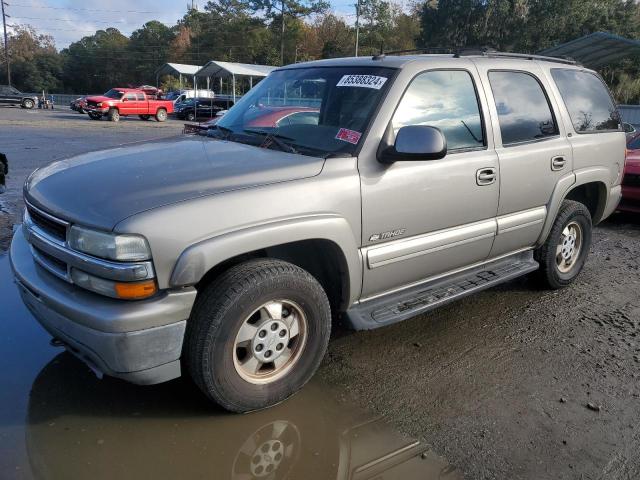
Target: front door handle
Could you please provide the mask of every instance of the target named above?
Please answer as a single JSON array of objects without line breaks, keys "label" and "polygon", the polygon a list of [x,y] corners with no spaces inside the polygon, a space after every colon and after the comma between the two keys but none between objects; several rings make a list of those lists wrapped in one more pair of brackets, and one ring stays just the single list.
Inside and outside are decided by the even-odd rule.
[{"label": "front door handle", "polygon": [[552,171],[558,171],[563,169],[566,163],[566,160],[564,156],[553,156],[551,160],[551,167]]},{"label": "front door handle", "polygon": [[482,186],[490,185],[496,182],[497,172],[496,168],[483,168],[476,171],[476,181],[477,185]]}]

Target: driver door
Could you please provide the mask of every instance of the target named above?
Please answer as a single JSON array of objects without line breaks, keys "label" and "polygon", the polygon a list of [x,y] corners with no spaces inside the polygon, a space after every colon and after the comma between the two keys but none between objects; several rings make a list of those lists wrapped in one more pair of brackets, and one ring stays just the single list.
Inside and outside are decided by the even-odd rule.
[{"label": "driver door", "polygon": [[390,121],[393,131],[408,125],[427,125],[440,128],[449,146],[447,155],[440,160],[417,161],[398,161],[388,166],[372,159],[359,163],[361,177],[364,273],[362,297],[370,297],[485,260],[489,255],[496,233],[496,218],[499,194],[499,167],[491,136],[487,132],[487,106],[484,97],[478,94],[478,82],[473,69],[422,71],[411,81]]}]

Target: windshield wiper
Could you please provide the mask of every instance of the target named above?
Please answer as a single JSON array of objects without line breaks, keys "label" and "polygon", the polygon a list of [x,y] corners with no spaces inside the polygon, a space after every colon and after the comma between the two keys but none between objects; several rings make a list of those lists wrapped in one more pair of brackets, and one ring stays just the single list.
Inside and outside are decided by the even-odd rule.
[{"label": "windshield wiper", "polygon": [[215,136],[216,131],[220,131],[223,134],[222,139],[224,140],[228,140],[234,132],[232,129],[222,126],[216,124],[207,128],[206,133],[207,136]]},{"label": "windshield wiper", "polygon": [[295,140],[295,139],[275,133],[262,130],[244,129],[243,132],[251,134],[255,134],[264,135],[264,140],[260,147],[266,148],[270,147],[272,144],[276,144],[281,150],[290,153],[297,154],[299,153],[296,148],[289,144],[285,142],[286,140],[291,141]]}]

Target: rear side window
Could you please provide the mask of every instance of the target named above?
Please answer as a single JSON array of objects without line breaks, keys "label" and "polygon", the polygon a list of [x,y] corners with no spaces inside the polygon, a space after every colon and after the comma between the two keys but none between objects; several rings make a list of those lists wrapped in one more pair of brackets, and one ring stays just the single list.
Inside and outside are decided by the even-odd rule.
[{"label": "rear side window", "polygon": [[439,128],[443,133],[447,141],[448,150],[454,150],[484,147],[483,124],[475,88],[472,78],[468,72],[461,70],[435,70],[423,73],[417,76],[412,82],[405,93],[393,117],[392,124],[395,132],[403,126],[416,125],[426,125]]},{"label": "rear side window", "polygon": [[144,101],[145,99],[145,95],[141,93],[138,93],[137,96],[137,100],[140,101]]},{"label": "rear side window", "polygon": [[593,73],[569,69],[552,69],[551,73],[569,113],[576,132],[581,133],[590,133],[599,131],[620,130],[620,119],[611,97],[606,87],[600,78]]},{"label": "rear side window", "polygon": [[539,140],[558,134],[557,126],[547,98],[538,80],[530,74],[524,72],[510,71],[493,71],[488,74],[498,115],[503,145],[508,145]]}]

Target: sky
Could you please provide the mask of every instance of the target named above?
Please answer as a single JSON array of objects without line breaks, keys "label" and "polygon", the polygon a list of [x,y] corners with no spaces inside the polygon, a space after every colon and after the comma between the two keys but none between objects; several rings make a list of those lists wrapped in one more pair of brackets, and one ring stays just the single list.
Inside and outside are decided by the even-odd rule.
[{"label": "sky", "polygon": [[[10,24],[31,24],[38,32],[52,35],[59,50],[85,36],[93,34],[97,30],[111,26],[117,28],[124,34],[128,35],[148,21],[157,20],[168,25],[172,25],[187,12],[187,5],[192,0],[24,0],[7,0],[6,13],[11,17],[6,20]],[[331,0],[332,10],[350,23],[355,10],[354,4],[356,0]],[[197,0],[196,2],[201,9],[207,0]]]}]

